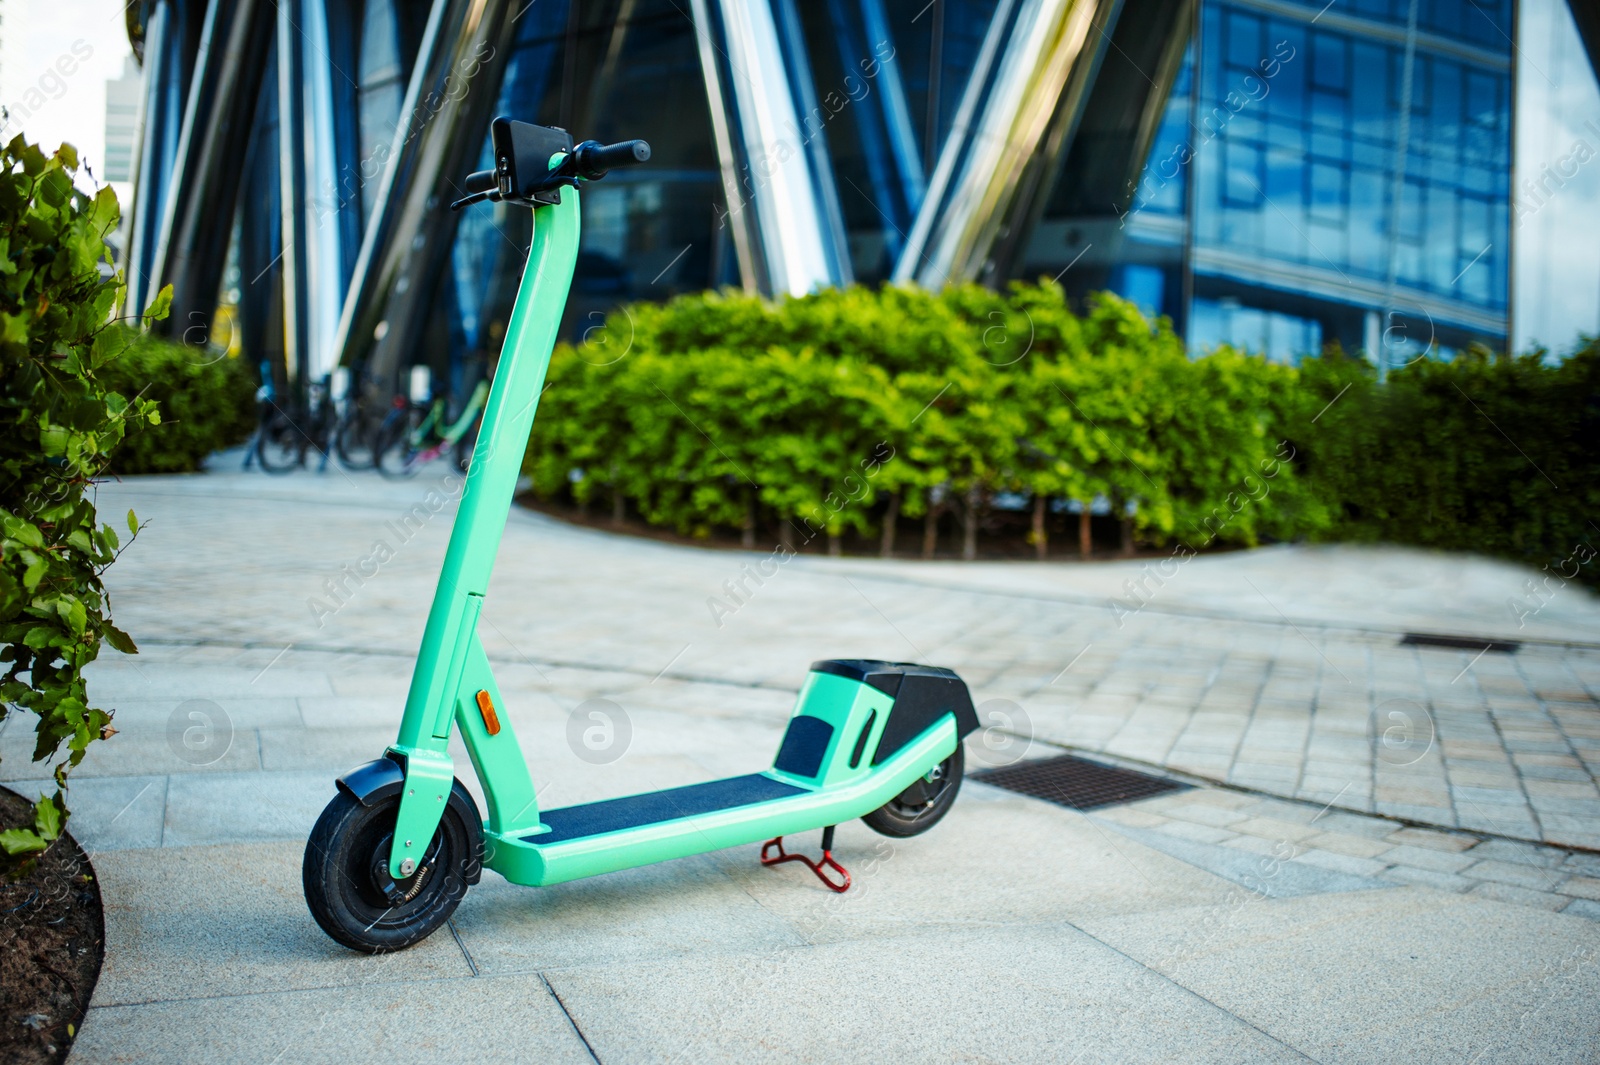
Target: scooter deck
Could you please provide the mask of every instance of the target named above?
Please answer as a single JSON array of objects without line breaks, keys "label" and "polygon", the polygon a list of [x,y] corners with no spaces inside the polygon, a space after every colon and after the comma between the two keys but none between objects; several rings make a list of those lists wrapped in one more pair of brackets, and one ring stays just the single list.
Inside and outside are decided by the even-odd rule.
[{"label": "scooter deck", "polygon": [[548,831],[521,837],[525,843],[545,845],[763,803],[804,793],[809,790],[761,772],[686,786],[544,811],[540,819]]},{"label": "scooter deck", "polygon": [[889,801],[954,752],[962,736],[956,715],[948,713],[882,763],[839,782],[811,786],[783,779],[784,771],[776,770],[540,812],[541,831],[485,832],[485,865],[515,883],[542,886],[821,828],[861,817]]}]

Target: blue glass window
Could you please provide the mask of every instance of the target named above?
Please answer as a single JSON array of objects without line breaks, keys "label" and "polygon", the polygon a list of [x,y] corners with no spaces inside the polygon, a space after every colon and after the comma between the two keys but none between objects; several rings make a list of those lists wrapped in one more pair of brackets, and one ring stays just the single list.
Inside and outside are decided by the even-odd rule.
[{"label": "blue glass window", "polygon": [[1229,142],[1224,147],[1226,174],[1224,200],[1227,205],[1254,209],[1260,205],[1263,181],[1263,153],[1258,146],[1245,142]]},{"label": "blue glass window", "polygon": [[1326,162],[1314,162],[1310,168],[1310,206],[1312,215],[1318,220],[1341,226],[1345,224],[1348,211],[1349,194],[1348,171],[1340,165]]}]

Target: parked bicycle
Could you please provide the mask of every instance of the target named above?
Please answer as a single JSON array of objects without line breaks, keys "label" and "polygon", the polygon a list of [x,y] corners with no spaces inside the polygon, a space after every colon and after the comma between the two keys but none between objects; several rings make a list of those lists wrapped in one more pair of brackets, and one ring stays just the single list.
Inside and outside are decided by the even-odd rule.
[{"label": "parked bicycle", "polygon": [[447,453],[451,454],[458,470],[467,470],[490,385],[486,379],[476,386],[459,414],[453,421],[448,418],[448,404],[446,396],[438,395],[427,405],[415,403],[405,396],[396,396],[392,408],[377,431],[373,445],[378,470],[383,476],[398,479],[414,476],[424,466]]},{"label": "parked bicycle", "polygon": [[327,469],[329,448],[337,422],[337,415],[330,399],[328,377],[308,385],[305,409],[277,393],[268,379],[258,391],[259,414],[255,445],[255,458],[266,473],[280,475],[306,465],[307,453],[312,452],[320,456],[319,473]]},{"label": "parked bicycle", "polygon": [[308,453],[319,455],[318,472],[326,471],[330,453],[337,453],[341,463],[351,469],[371,469],[375,464],[373,445],[378,425],[364,410],[354,389],[348,388],[349,372],[342,368],[308,385],[304,408],[276,394],[268,365],[263,364],[263,385],[257,390],[258,424],[251,454],[267,474],[283,474],[307,464]]},{"label": "parked bicycle", "polygon": [[364,391],[356,382],[363,380],[359,370],[353,373],[342,368],[334,372],[336,385],[340,374],[346,374],[347,387],[335,387],[336,402],[339,412],[333,439],[334,449],[343,465],[354,470],[372,469],[376,464],[375,441],[382,419],[371,412],[371,405],[361,403]]}]

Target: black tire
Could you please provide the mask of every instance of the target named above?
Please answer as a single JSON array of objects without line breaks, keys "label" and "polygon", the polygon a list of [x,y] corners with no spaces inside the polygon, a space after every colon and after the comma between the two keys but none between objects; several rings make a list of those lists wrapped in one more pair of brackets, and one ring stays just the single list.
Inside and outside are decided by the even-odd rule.
[{"label": "black tire", "polygon": [[943,818],[953,804],[959,791],[964,772],[964,747],[958,742],[955,752],[928,774],[883,806],[861,818],[867,825],[883,835],[898,838],[912,837],[926,831]]},{"label": "black tire", "polygon": [[335,447],[339,460],[347,467],[353,470],[371,469],[375,466],[374,447],[375,430],[367,416],[358,409],[351,412],[338,424],[335,435]]},{"label": "black tire", "polygon": [[419,468],[412,460],[416,453],[410,446],[410,438],[417,415],[414,411],[395,412],[386,417],[374,436],[373,446],[374,460],[379,473],[386,477],[394,479],[406,479],[415,475]]},{"label": "black tire", "polygon": [[303,863],[303,886],[309,908],[318,925],[334,940],[357,951],[375,954],[401,950],[422,940],[446,922],[464,896],[478,861],[476,835],[467,828],[454,804],[449,804],[416,872],[398,883],[388,876],[387,865],[400,800],[398,795],[368,807],[342,789],[322,812],[308,840]]},{"label": "black tire", "polygon": [[270,474],[285,474],[301,465],[303,453],[308,441],[306,435],[290,416],[280,410],[274,408],[258,429],[256,447],[256,456],[263,470]]}]

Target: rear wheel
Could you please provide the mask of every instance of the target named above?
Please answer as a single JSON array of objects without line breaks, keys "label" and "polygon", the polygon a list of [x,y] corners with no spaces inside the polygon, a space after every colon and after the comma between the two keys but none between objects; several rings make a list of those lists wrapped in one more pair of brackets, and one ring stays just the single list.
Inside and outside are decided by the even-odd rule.
[{"label": "rear wheel", "polygon": [[349,412],[338,424],[335,437],[335,447],[340,461],[349,468],[356,470],[372,469],[374,465],[374,427],[366,415],[357,408]]},{"label": "rear wheel", "polygon": [[915,836],[929,829],[946,814],[955,801],[964,774],[964,750],[959,740],[954,753],[883,806],[861,818],[867,825],[883,835],[900,838]]},{"label": "rear wheel", "polygon": [[310,836],[303,861],[303,885],[308,906],[316,922],[330,937],[350,948],[370,954],[405,949],[426,937],[447,921],[467,890],[468,874],[477,857],[472,853],[474,837],[452,804],[447,806],[440,824],[413,875],[396,882],[387,872],[400,796],[367,806],[341,790],[324,810]]},{"label": "rear wheel", "polygon": [[392,411],[379,428],[373,442],[374,459],[379,473],[387,477],[400,479],[412,476],[417,472],[417,465],[412,461],[417,453],[411,446],[411,438],[417,416],[415,411]]}]

